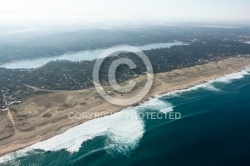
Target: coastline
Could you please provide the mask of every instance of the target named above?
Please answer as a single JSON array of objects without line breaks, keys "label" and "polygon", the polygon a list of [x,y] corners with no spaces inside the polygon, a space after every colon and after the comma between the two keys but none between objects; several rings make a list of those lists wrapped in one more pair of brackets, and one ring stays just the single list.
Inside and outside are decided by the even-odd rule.
[{"label": "coastline", "polygon": [[[14,131],[12,135],[4,139],[0,140],[0,156],[22,149],[41,141],[46,140],[52,137],[65,132],[66,131],[71,128],[81,124],[92,119],[90,118],[79,120],[69,120],[68,113],[74,110],[74,112],[85,112],[83,111],[92,112],[99,112],[104,111],[112,113],[118,112],[127,107],[115,106],[106,102],[97,96],[94,89],[89,89],[87,90],[83,90],[68,92],[58,92],[50,94],[36,96],[36,97],[29,99],[22,104],[11,108],[10,109],[13,113],[16,124],[16,130],[10,129]],[[188,89],[188,88],[203,84],[229,74],[238,72],[243,70],[250,65],[250,59],[242,58],[230,58],[217,62],[212,62],[207,64],[176,70],[170,72],[155,74],[155,80],[152,89],[142,102],[147,101],[158,96],[178,90]],[[62,96],[66,98],[69,106],[62,111],[58,110],[61,104],[61,100],[51,103],[45,108],[39,108],[44,104],[48,104],[54,97]],[[83,95],[88,93],[88,98],[94,97],[90,104],[81,105],[87,98],[78,98]],[[30,113],[27,119],[21,120],[17,111],[23,112],[27,111]],[[140,90],[140,85],[134,92],[121,96],[124,98],[132,96]],[[139,83],[145,81],[145,75],[134,79]],[[52,112],[50,117],[45,117],[41,116],[48,112]],[[32,112],[37,109],[41,109],[35,113]],[[77,102],[76,99],[82,100]],[[26,124],[23,123],[27,120]]]}]

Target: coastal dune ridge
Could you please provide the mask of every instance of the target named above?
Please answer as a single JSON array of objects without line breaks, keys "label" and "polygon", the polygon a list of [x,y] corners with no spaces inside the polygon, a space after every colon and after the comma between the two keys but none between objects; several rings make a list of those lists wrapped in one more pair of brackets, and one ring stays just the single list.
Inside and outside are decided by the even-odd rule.
[{"label": "coastal dune ridge", "polygon": [[[122,114],[131,113],[136,115],[146,107],[153,107],[160,112],[165,113],[173,111],[174,107],[171,103],[161,102],[160,98],[167,96],[174,96],[201,88],[216,92],[220,91],[212,86],[213,82],[220,82],[229,83],[235,79],[240,79],[249,74],[250,59],[246,58],[230,58],[221,61],[209,63],[192,67],[175,70],[168,72],[155,74],[155,79],[151,90],[148,95],[144,98],[144,102],[140,103],[136,106],[130,107],[115,106],[105,101],[99,97],[93,88],[81,90],[62,92],[56,92],[34,96],[27,99],[19,105],[9,107],[12,113],[15,121],[15,129],[12,127],[3,127],[1,133],[7,136],[0,141],[0,164],[17,157],[21,157],[31,151],[38,149],[46,151],[56,151],[64,149],[72,153],[77,152],[85,141],[93,139],[99,136],[107,136],[106,146],[109,152],[115,151],[121,153],[128,153],[136,147],[145,132],[143,120],[138,117],[133,119],[125,118],[123,120],[112,118],[115,114],[94,119],[87,118],[85,119],[75,119],[69,120],[68,113],[72,112],[96,112],[107,111],[111,113]],[[123,97],[127,98],[133,95],[140,90],[142,85],[140,84],[133,92],[124,95]],[[146,77],[145,74],[133,79],[139,83],[145,81]],[[59,95],[67,105],[62,110],[62,100],[56,100]],[[52,103],[45,107],[40,107],[43,103]],[[0,118],[3,119],[8,115],[1,113]],[[49,112],[52,115],[48,117],[42,115]],[[84,94],[88,94],[88,100]]]}]

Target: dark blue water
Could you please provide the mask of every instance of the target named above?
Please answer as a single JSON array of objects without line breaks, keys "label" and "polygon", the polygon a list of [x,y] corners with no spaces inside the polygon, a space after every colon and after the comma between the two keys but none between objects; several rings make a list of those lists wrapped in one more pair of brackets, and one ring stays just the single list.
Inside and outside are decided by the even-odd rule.
[{"label": "dark blue water", "polygon": [[[211,91],[204,89],[199,89],[183,93],[177,96],[166,96],[159,99],[164,102],[173,104],[174,112],[180,112],[182,116],[180,120],[166,119],[144,119],[144,133],[138,144],[134,149],[130,149],[125,153],[115,152],[109,153],[109,147],[105,143],[107,136],[98,136],[91,140],[84,142],[79,152],[70,153],[65,150],[61,150],[56,152],[47,152],[38,150],[20,158],[16,158],[1,165],[39,165],[43,166],[68,165],[94,166],[101,165],[134,165],[138,166],[157,165],[180,166],[187,165],[193,166],[210,165],[226,165],[230,166],[243,165],[250,165],[250,76],[248,75],[241,79],[235,80],[230,83],[219,83],[219,82],[212,84],[220,91]],[[143,112],[158,111],[156,107],[144,108]]]}]

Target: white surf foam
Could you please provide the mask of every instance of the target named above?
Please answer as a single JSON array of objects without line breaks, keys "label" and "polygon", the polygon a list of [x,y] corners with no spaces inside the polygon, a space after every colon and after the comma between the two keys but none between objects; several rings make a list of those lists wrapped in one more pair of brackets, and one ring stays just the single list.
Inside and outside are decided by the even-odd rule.
[{"label": "white surf foam", "polygon": [[[144,130],[144,124],[142,120],[138,117],[137,112],[134,108],[129,108],[122,111],[112,115],[101,118],[88,121],[67,131],[64,133],[42,142],[36,144],[32,146],[32,149],[41,149],[46,151],[50,150],[55,151],[65,149],[70,152],[77,152],[80,148],[83,142],[85,142],[99,136],[103,135],[112,136],[111,140],[112,140],[114,144],[118,144],[122,146],[126,143],[128,147],[134,148],[139,140],[143,136]],[[126,130],[129,128],[131,130]],[[122,149],[125,151],[127,149]]]},{"label": "white surf foam", "polygon": [[76,152],[80,149],[82,144],[87,141],[99,136],[107,136],[106,145],[111,147],[109,152],[118,152],[126,154],[129,150],[133,150],[137,145],[139,141],[142,137],[144,132],[144,124],[143,120],[139,118],[137,108],[128,108],[112,115],[88,121],[78,126],[74,127],[63,133],[59,135],[53,137],[49,139],[35,144],[22,150],[6,155],[0,158],[0,163],[8,161],[14,158],[19,157],[26,155],[30,151],[37,149],[40,149],[46,151],[58,151],[64,149],[70,152]]},{"label": "white surf foam", "polygon": [[112,153],[116,152],[124,154],[126,154],[134,149],[138,144],[143,135],[144,131],[144,123],[133,109],[130,110],[126,110],[128,111],[126,116],[122,115],[120,119],[122,122],[116,121],[112,127],[108,129],[106,133],[107,135],[107,139],[105,143],[105,147],[112,146],[107,151],[112,154]]},{"label": "white surf foam", "polygon": [[244,69],[246,70],[243,70],[239,72],[231,74],[226,75],[215,80],[215,82],[220,82],[229,83],[233,81],[234,80],[244,78],[245,75],[249,75],[249,69]]},{"label": "white surf foam", "polygon": [[0,158],[0,163],[3,163],[19,157],[27,155],[30,152],[35,152],[32,150],[38,149],[46,151],[57,151],[65,149],[71,153],[79,151],[83,143],[83,147],[85,142],[99,136],[106,136],[105,147],[109,147],[106,151],[111,154],[116,153],[128,154],[131,150],[135,149],[138,144],[144,133],[144,122],[138,114],[138,111],[144,108],[154,109],[159,111],[163,113],[167,113],[174,110],[172,104],[161,100],[157,97],[138,106],[125,109],[119,112],[112,115],[88,121],[82,124],[72,128],[65,132],[59,135],[53,137],[49,139],[35,144],[31,146],[13,153],[8,154]]},{"label": "white surf foam", "polygon": [[234,80],[243,78],[247,75],[250,75],[250,68],[247,68],[243,70],[242,71],[226,75],[225,75],[221,77],[216,79],[210,80],[208,82],[204,83],[191,87],[187,88],[188,89],[175,90],[167,93],[160,96],[158,97],[171,96],[178,96],[183,93],[192,91],[203,88],[204,89],[214,91],[220,91],[219,89],[213,86],[214,81],[215,82],[230,83]]},{"label": "white surf foam", "polygon": [[142,107],[147,108],[153,110],[157,110],[161,112],[162,113],[167,113],[173,111],[173,106],[170,102],[164,101],[161,100],[160,97],[161,96],[157,97],[146,102],[140,105],[139,107]]},{"label": "white surf foam", "polygon": [[163,113],[173,111],[173,107],[171,103],[162,101],[158,98],[165,96],[175,96],[185,92],[188,92],[202,88],[209,88],[215,90],[211,84],[214,82],[229,82],[233,80],[242,78],[246,75],[249,75],[249,69],[239,72],[227,75],[214,80],[211,80],[206,83],[198,85],[185,89],[172,91],[160,96],[156,96],[156,98],[150,100],[134,108],[128,108],[117,113],[112,115],[103,117],[98,119],[94,119],[86,122],[78,126],[72,128],[65,132],[61,134],[44,141],[38,143],[24,149],[11,153],[4,156],[0,157],[0,164],[13,159],[19,157],[27,155],[31,151],[38,149],[49,151],[56,151],[60,150],[65,149],[70,152],[76,152],[80,149],[82,144],[88,140],[90,140],[98,136],[107,136],[107,139],[105,143],[108,148],[109,146],[108,152],[112,153],[117,152],[122,153],[126,153],[129,151],[134,149],[138,144],[144,133],[144,123],[142,119],[138,116],[138,112],[137,108],[144,107],[156,109]]},{"label": "white surf foam", "polygon": [[217,88],[212,85],[212,82],[207,82],[209,83],[205,83],[204,86],[205,87],[201,87],[204,89],[210,91],[218,92],[221,90]]},{"label": "white surf foam", "polygon": [[170,107],[160,110],[160,112],[165,114],[173,111],[173,107]]}]

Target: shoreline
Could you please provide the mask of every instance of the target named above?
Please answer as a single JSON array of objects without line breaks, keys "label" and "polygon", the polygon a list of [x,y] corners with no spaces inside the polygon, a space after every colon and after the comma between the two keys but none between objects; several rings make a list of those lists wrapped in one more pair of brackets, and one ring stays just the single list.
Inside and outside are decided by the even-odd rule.
[{"label": "shoreline", "polygon": [[[227,75],[239,72],[249,67],[250,63],[250,59],[242,58],[230,58],[221,61],[215,62],[211,62],[207,64],[181,69],[175,70],[170,72],[155,74],[155,80],[152,88],[148,95],[139,103],[132,106],[135,107],[152,99],[163,96],[175,91],[181,91],[214,81],[219,78],[223,77]],[[67,111],[63,113],[58,113],[48,121],[44,120],[40,125],[38,118],[42,119],[41,118],[41,112],[38,112],[37,117],[35,116],[28,119],[33,119],[27,122],[37,122],[37,125],[35,127],[29,124],[19,127],[21,123],[17,122],[17,129],[11,136],[4,139],[0,141],[0,156],[2,157],[7,154],[23,149],[32,145],[39,142],[46,140],[52,137],[63,133],[68,130],[85,122],[93,119],[89,119],[70,121],[65,115],[73,110],[78,111],[84,109],[78,105],[72,108],[64,109]],[[94,104],[84,111],[91,112],[100,112],[104,110],[113,114],[128,107],[115,106],[104,101],[103,101],[97,97],[93,99]],[[29,106],[35,102],[31,99],[22,104],[10,109],[28,110],[28,108],[31,110],[38,107],[40,106],[34,107]],[[55,97],[55,94],[61,95],[65,95],[69,98],[75,95],[77,99],[79,94],[85,91],[80,90],[78,91],[72,91],[72,96],[68,96],[62,92],[56,92],[52,95],[40,95],[41,98],[48,97],[48,99]],[[201,75],[195,72],[202,70],[209,72],[207,74]],[[141,76],[136,80],[143,80],[145,76]],[[123,97],[128,97],[133,95],[133,93],[127,95]],[[96,95],[91,88],[90,92]],[[14,114],[14,115],[15,119],[19,116]],[[139,89],[139,88],[134,92],[135,94]],[[220,71],[225,68],[227,70]],[[210,70],[206,70],[210,67]],[[33,97],[39,99],[39,97]],[[99,102],[101,104],[95,104]],[[57,108],[55,107],[51,108],[48,109]],[[175,78],[168,80],[170,78]],[[57,117],[60,115],[62,117]],[[173,76],[178,75],[175,77]]]},{"label": "shoreline", "polygon": [[[97,52],[102,52],[109,47],[105,48],[88,49],[79,51],[72,51],[63,53],[59,55],[52,56],[48,56],[44,57],[42,56],[27,58],[16,60],[14,60],[2,63],[0,61],[0,67],[8,69],[26,69],[26,70],[30,69],[34,69],[39,68],[45,65],[49,62],[51,61],[62,60],[62,57],[64,57],[63,59],[74,62],[77,61],[85,61],[83,60],[91,61],[99,57],[97,55],[97,57],[81,59],[77,58],[78,59],[71,58],[78,54],[84,54],[86,53],[91,54],[88,52],[94,52],[99,51]],[[146,44],[142,45],[134,46],[140,48],[142,51],[154,49],[167,48],[174,46],[183,45],[187,45],[187,43],[180,41],[171,41],[173,42],[169,42],[163,43],[162,42],[156,43]],[[35,61],[35,67],[28,67],[27,69],[27,65],[26,63],[30,61],[32,62]],[[149,47],[146,49],[141,49],[144,47]],[[153,45],[159,45],[154,47]],[[43,61],[46,61],[46,63],[43,63]],[[14,66],[16,65],[19,66],[19,67]],[[165,45],[166,46],[161,46],[161,45]],[[21,64],[22,67],[20,67],[20,64]],[[39,60],[41,61],[39,64]]]}]

